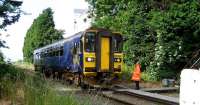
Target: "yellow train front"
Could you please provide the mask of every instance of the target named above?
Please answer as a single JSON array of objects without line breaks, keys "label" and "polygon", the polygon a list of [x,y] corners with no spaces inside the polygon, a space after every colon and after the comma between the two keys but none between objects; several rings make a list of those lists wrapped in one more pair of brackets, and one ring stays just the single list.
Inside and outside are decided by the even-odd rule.
[{"label": "yellow train front", "polygon": [[118,80],[120,76],[122,68],[123,56],[122,49],[123,39],[121,34],[116,32],[112,32],[108,30],[104,29],[98,29],[90,28],[84,32],[84,34],[82,38],[83,46],[82,53],[83,51],[83,62],[82,66],[83,68],[83,72],[81,76],[80,77],[81,84],[91,84],[95,85],[112,84]]}]

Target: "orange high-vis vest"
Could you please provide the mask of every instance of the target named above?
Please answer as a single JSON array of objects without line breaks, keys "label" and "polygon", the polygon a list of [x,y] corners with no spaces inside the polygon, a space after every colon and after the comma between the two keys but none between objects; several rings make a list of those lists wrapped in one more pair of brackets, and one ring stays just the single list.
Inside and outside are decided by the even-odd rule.
[{"label": "orange high-vis vest", "polygon": [[133,71],[131,80],[136,81],[140,81],[141,72],[140,67],[141,69],[141,65],[137,63],[136,65],[135,63],[134,69],[134,73]]}]

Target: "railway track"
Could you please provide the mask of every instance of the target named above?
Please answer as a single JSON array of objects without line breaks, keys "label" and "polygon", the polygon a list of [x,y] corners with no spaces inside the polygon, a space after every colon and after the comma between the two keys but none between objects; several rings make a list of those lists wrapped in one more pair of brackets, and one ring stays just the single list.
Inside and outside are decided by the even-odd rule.
[{"label": "railway track", "polygon": [[[113,89],[110,91],[105,91],[101,92],[101,95],[108,98],[118,101],[124,104],[131,105],[179,105],[179,99],[177,98],[161,95],[156,93],[152,93],[140,90],[136,90],[124,88],[125,87],[119,88],[120,87]],[[162,89],[165,90],[166,92],[166,89]],[[168,89],[171,90],[173,89]]]},{"label": "railway track", "polygon": [[167,96],[158,94],[156,93],[160,93],[165,92],[163,93],[169,92],[173,92],[178,89],[176,88],[171,88],[153,89],[145,89],[137,90],[131,89],[117,85],[110,88],[109,89],[107,88],[105,89],[98,87],[89,88],[84,90],[80,89],[73,90],[73,89],[68,91],[74,91],[74,93],[79,94],[97,94],[101,96],[105,97],[123,104],[124,105],[179,105],[179,99],[177,98]]}]

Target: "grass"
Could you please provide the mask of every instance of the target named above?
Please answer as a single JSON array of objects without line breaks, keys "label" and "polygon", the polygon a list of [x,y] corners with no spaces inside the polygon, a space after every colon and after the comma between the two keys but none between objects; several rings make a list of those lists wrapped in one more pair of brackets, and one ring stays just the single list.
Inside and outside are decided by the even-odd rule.
[{"label": "grass", "polygon": [[21,61],[18,61],[13,64],[14,65],[19,68],[29,70],[34,70],[34,67],[32,63],[25,62]]},{"label": "grass", "polygon": [[32,78],[27,78],[25,82],[25,104],[28,105],[77,105],[79,104],[77,100],[74,99],[73,94],[67,96],[59,95],[55,90],[51,89],[47,81],[41,79],[39,76],[36,76]]},{"label": "grass", "polygon": [[[0,70],[0,103],[1,105],[1,100],[5,100],[8,101],[9,104],[14,105],[78,105],[82,104],[86,105],[90,105],[89,103],[79,103],[79,101],[75,99],[73,94],[65,95],[59,95],[54,89],[50,88],[50,84],[39,75],[28,75],[24,69],[19,68],[19,66],[8,65],[4,65]],[[84,101],[86,102],[88,100]],[[25,66],[20,66],[23,67]]]}]

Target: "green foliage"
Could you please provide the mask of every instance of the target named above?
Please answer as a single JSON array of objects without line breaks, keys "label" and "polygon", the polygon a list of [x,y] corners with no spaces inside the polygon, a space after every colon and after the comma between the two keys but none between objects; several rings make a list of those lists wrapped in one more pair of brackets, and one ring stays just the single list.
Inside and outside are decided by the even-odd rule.
[{"label": "green foliage", "polygon": [[3,66],[4,62],[5,64],[2,52],[0,50],[0,68],[2,64]]},{"label": "green foliage", "polygon": [[[20,17],[22,11],[21,11],[19,7],[20,7],[22,3],[21,1],[5,0],[1,0],[0,3],[0,21],[1,19],[0,24],[0,29],[4,29],[7,25],[10,25],[16,22]],[[5,41],[0,39],[0,48],[3,47],[8,47],[6,46],[5,45]]]},{"label": "green foliage", "polygon": [[122,77],[122,80],[131,80],[131,78],[133,70],[134,64],[133,66],[129,66],[125,64],[123,64],[123,69],[122,67],[123,71],[121,75],[122,75],[121,79]]},{"label": "green foliage", "polygon": [[20,15],[21,11],[22,12],[19,7],[20,7],[22,3],[21,1],[7,0],[1,0],[0,3],[0,18],[1,20],[0,25],[0,29],[1,29],[7,26],[8,25],[9,25],[15,22],[19,19]]},{"label": "green foliage", "polygon": [[199,11],[200,7],[199,2],[194,0],[189,2],[189,1],[181,3],[182,4],[174,3],[170,5],[169,9],[161,12],[156,10],[151,12],[152,19],[151,20],[149,24],[155,32],[157,36],[157,40],[155,49],[155,53],[154,60],[149,68],[150,69],[149,71],[153,73],[157,79],[165,77],[169,77],[170,74],[172,77],[176,75],[177,71],[180,71],[191,57],[192,52],[193,52],[199,49],[200,41],[200,36],[198,35],[200,30],[200,24],[198,24],[200,21],[200,15]]},{"label": "green foliage", "polygon": [[32,62],[33,60],[33,51],[38,48],[44,46],[53,42],[59,40],[63,38],[62,36],[64,32],[64,31],[55,29],[55,25],[53,19],[53,13],[51,9],[49,8],[47,8],[35,19],[31,26],[28,30],[26,34],[25,40],[24,43],[23,52],[24,56],[24,60],[28,62]]},{"label": "green foliage", "polygon": [[158,80],[164,78],[174,78],[179,71],[183,68],[186,63],[191,57],[192,52],[198,50],[200,45],[200,35],[199,37],[200,29],[200,4],[198,0],[159,0],[113,0],[87,0],[90,5],[91,5],[90,14],[93,18],[93,26],[100,27],[108,28],[123,33],[127,40],[124,44],[124,53],[125,63],[129,66],[135,63],[136,59],[140,60],[142,66],[142,70],[148,75],[148,80]]},{"label": "green foliage", "polygon": [[150,72],[145,72],[147,71],[143,72],[142,71],[141,78],[143,81],[152,82],[157,81],[153,79],[152,80],[152,75],[148,73]]}]

